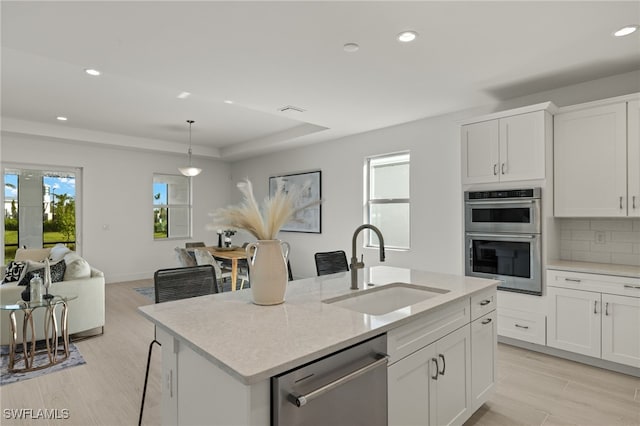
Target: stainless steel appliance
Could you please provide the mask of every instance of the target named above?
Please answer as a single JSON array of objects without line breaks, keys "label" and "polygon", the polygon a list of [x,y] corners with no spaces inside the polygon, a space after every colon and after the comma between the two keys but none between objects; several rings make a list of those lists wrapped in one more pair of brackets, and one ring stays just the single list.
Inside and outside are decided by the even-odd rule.
[{"label": "stainless steel appliance", "polygon": [[387,372],[386,335],[381,335],[278,376],[271,378],[272,396],[272,425],[319,425],[363,425],[371,426],[387,424]]},{"label": "stainless steel appliance", "polygon": [[465,191],[465,275],[501,280],[497,289],[538,295],[542,295],[541,244],[541,188],[528,188],[513,190],[478,191]]}]

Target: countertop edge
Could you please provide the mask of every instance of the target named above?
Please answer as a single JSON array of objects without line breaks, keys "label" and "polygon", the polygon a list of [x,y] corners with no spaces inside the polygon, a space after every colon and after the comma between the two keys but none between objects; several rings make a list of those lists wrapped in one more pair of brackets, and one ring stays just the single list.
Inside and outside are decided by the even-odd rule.
[{"label": "countertop edge", "polygon": [[546,270],[555,270],[605,275],[640,279],[640,266],[609,264],[591,262],[587,262],[563,260],[555,260],[547,262]]}]

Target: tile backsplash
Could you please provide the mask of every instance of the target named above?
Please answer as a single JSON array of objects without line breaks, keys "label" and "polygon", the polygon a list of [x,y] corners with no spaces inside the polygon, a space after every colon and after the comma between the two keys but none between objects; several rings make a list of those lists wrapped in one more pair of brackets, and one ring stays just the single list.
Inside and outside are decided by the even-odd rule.
[{"label": "tile backsplash", "polygon": [[619,219],[559,219],[560,239],[560,259],[567,260],[640,266],[640,219],[621,218]]}]

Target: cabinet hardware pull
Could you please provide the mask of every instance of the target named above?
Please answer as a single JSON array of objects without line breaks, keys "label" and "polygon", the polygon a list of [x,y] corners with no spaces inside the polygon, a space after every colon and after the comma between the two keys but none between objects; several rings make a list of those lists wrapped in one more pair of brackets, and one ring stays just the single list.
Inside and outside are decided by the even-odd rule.
[{"label": "cabinet hardware pull", "polygon": [[636,286],[630,285],[625,284],[624,287],[624,288],[635,289],[640,289],[640,286]]},{"label": "cabinet hardware pull", "polygon": [[636,207],[637,209],[636,204],[636,197],[635,194],[632,198],[632,207],[635,211]]},{"label": "cabinet hardware pull", "polygon": [[471,239],[469,242],[469,266],[472,271],[473,268],[473,242]]},{"label": "cabinet hardware pull", "polygon": [[597,314],[597,301],[594,301],[594,314]]},{"label": "cabinet hardware pull", "polygon": [[490,302],[491,304],[490,300],[484,300],[480,302],[481,307],[482,306],[485,306],[489,304]]},{"label": "cabinet hardware pull", "polygon": [[577,282],[578,283],[582,281],[580,279],[566,278],[565,277],[565,281],[573,282]]},{"label": "cabinet hardware pull", "polygon": [[380,354],[378,359],[357,370],[351,372],[331,382],[304,395],[294,394],[293,393],[289,395],[289,401],[299,407],[303,406],[313,399],[314,399],[356,378],[361,376],[366,373],[383,365],[386,365],[388,361],[388,357]]},{"label": "cabinet hardware pull", "polygon": [[515,327],[525,329],[529,329],[529,327],[528,326],[524,326],[517,324],[515,324]]},{"label": "cabinet hardware pull", "polygon": [[497,171],[497,165],[498,167],[497,163],[494,163],[493,168],[493,172],[494,176],[498,174]]},{"label": "cabinet hardware pull", "polygon": [[484,325],[489,324],[492,320],[493,319],[489,318],[484,320],[480,323]]},{"label": "cabinet hardware pull", "polygon": [[[534,239],[539,235],[537,234],[500,234],[501,238],[502,237],[517,239]],[[467,232],[466,235],[470,237],[490,237],[494,238],[498,235],[496,234],[491,234],[471,232]],[[471,241],[470,244],[471,246]]]},{"label": "cabinet hardware pull", "polygon": [[436,368],[436,372],[434,376],[431,376],[432,379],[437,380],[438,378],[439,370],[438,359],[436,358],[432,358],[432,360],[435,364]]},{"label": "cabinet hardware pull", "polygon": [[623,207],[623,196],[620,196],[619,199],[619,207],[622,211]]},{"label": "cabinet hardware pull", "polygon": [[439,354],[439,358],[441,358],[443,363],[443,366],[442,371],[439,371],[439,374],[444,376],[445,374],[446,367],[446,363],[445,358],[443,354]]},{"label": "cabinet hardware pull", "polygon": [[501,172],[504,176],[505,172],[505,167],[506,163],[502,163],[501,166]]},{"label": "cabinet hardware pull", "polygon": [[608,302],[606,303],[605,304],[605,316],[608,316],[609,314],[608,310],[609,302]]}]

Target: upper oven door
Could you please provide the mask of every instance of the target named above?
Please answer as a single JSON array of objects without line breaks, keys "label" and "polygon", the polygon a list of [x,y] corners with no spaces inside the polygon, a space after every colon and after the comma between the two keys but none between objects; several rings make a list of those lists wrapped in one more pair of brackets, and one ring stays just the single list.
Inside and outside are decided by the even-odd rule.
[{"label": "upper oven door", "polygon": [[541,232],[540,219],[540,199],[527,199],[525,200],[500,200],[484,201],[480,200],[476,201],[470,200],[465,202],[465,232],[490,232],[525,233],[538,234]]}]

